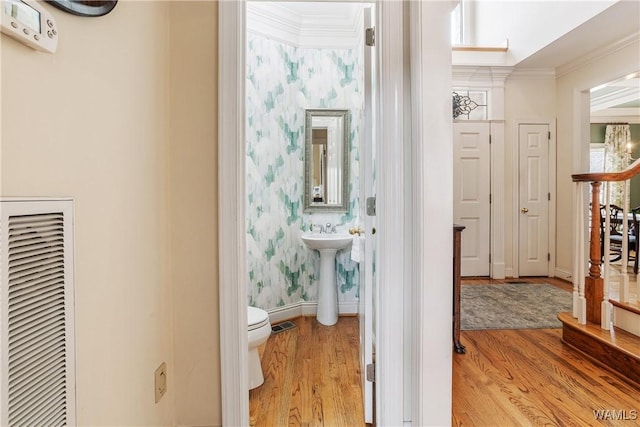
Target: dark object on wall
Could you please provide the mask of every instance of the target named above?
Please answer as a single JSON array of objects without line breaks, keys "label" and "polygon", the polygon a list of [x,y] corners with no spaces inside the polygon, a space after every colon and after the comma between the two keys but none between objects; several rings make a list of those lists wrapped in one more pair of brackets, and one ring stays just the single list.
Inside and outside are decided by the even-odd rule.
[{"label": "dark object on wall", "polygon": [[62,10],[78,16],[93,17],[103,16],[112,11],[115,6],[116,6],[117,0],[109,0],[105,1],[99,0],[45,0],[50,4]]},{"label": "dark object on wall", "polygon": [[468,96],[462,96],[454,91],[452,94],[452,111],[453,119],[457,119],[460,115],[467,115],[473,110],[479,106],[476,102],[475,102]]},{"label": "dark object on wall", "polygon": [[466,353],[466,348],[460,341],[460,328],[461,320],[460,316],[461,296],[461,236],[462,232],[466,227],[454,224],[453,227],[453,306],[453,343],[454,351],[458,354],[462,354]]}]

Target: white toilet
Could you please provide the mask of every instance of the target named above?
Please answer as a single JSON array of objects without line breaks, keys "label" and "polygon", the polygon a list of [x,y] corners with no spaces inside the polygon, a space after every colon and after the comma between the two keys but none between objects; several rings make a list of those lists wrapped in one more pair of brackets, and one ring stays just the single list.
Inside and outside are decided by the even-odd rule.
[{"label": "white toilet", "polygon": [[266,342],[271,333],[271,327],[267,311],[254,307],[248,306],[247,315],[248,313],[248,346],[249,354],[248,358],[249,368],[249,389],[253,389],[263,384],[264,380],[258,349],[259,346]]}]

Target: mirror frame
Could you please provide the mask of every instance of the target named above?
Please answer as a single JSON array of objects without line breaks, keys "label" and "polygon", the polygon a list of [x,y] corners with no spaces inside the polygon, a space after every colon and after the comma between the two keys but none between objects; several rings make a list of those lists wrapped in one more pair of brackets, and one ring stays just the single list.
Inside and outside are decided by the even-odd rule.
[{"label": "mirror frame", "polygon": [[[349,209],[349,166],[350,160],[349,156],[350,152],[350,111],[347,109],[305,109],[305,147],[304,170],[304,195],[303,212],[327,212],[346,213]],[[312,139],[312,121],[313,117],[337,117],[342,118],[344,123],[342,139],[343,161],[342,165],[343,173],[342,186],[339,190],[343,196],[340,204],[316,204],[312,203],[311,185]]]}]

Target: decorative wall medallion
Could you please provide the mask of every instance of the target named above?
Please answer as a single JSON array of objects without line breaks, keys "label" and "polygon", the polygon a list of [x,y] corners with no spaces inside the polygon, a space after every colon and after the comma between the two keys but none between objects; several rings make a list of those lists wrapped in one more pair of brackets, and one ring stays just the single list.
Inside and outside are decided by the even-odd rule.
[{"label": "decorative wall medallion", "polygon": [[112,11],[116,5],[117,0],[105,0],[107,1],[99,0],[45,0],[50,4],[62,10],[78,16],[93,17],[102,16]]}]

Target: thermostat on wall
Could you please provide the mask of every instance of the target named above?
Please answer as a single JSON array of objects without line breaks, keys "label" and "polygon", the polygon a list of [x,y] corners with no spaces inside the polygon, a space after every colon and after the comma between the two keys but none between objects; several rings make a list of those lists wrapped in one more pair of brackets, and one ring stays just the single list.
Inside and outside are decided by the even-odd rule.
[{"label": "thermostat on wall", "polygon": [[31,0],[1,0],[2,4],[2,8],[1,29],[3,33],[21,42],[34,49],[46,52],[53,53],[56,51],[58,38],[57,27],[54,17],[45,9],[35,1]]}]

